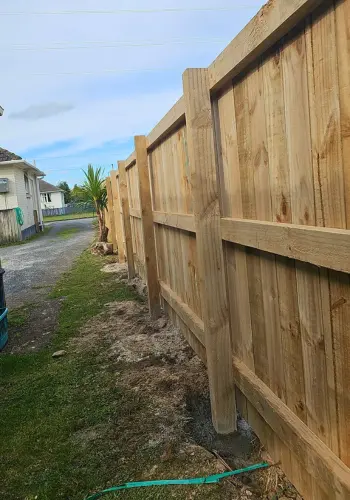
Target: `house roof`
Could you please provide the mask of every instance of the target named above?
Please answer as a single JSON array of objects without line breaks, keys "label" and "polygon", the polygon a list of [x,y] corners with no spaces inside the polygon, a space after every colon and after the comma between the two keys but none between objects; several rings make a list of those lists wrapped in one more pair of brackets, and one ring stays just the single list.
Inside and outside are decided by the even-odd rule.
[{"label": "house roof", "polygon": [[43,180],[39,180],[39,184],[40,192],[43,193],[60,192],[64,192],[61,189]]},{"label": "house roof", "polygon": [[23,159],[19,156],[7,150],[0,147],[0,162],[10,161],[15,160],[20,160]]}]

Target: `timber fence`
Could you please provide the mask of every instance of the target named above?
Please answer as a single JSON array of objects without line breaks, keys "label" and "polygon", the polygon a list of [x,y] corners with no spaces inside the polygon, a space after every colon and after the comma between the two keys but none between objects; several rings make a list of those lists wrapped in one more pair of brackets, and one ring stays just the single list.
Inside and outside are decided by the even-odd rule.
[{"label": "timber fence", "polygon": [[350,0],[275,0],[269,2],[207,69],[187,69],[183,76],[183,96],[148,136],[135,136],[135,150],[127,160],[118,162],[118,171],[112,171],[107,181],[111,236],[119,251],[120,261],[127,260],[130,278],[137,273],[148,283],[150,314],[157,316],[162,306],[208,368],[213,421],[218,433],[235,431],[237,410],[251,425],[275,461],[281,461],[283,470],[306,499],[350,499],[350,493],[350,54]]}]

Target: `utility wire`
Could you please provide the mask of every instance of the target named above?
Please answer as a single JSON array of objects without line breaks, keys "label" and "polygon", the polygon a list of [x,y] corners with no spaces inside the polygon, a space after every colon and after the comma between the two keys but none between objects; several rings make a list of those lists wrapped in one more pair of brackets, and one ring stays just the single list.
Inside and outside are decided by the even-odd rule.
[{"label": "utility wire", "polygon": [[[74,154],[75,153],[72,154],[56,156],[39,157],[35,157],[36,162],[37,161],[40,161],[56,159],[69,158],[73,158],[77,159],[86,157],[88,155],[87,153],[77,154],[78,153]],[[109,156],[115,156],[119,153],[108,153]]]},{"label": "utility wire", "polygon": [[[124,47],[148,47],[153,46],[176,45],[189,45],[194,44],[217,43],[227,43],[227,39],[211,38],[213,39],[199,39],[183,40],[153,41],[146,41],[134,42],[130,41],[100,42],[81,42],[89,45],[71,45],[66,42],[52,42],[57,46],[32,46],[24,44],[18,44],[7,46],[2,46],[0,50],[30,51],[53,50],[65,50],[88,49],[113,48]],[[108,45],[104,45],[104,43],[108,43]]]},{"label": "utility wire", "polygon": [[234,11],[242,9],[254,9],[258,8],[263,4],[259,3],[260,4],[242,4],[231,7],[229,6],[225,7],[214,7],[182,8],[135,9],[125,9],[103,10],[74,10],[52,11],[6,11],[0,12],[0,15],[16,16],[23,15],[102,15],[125,14],[142,14],[165,13],[202,12],[219,12]]},{"label": "utility wire", "polygon": [[[26,73],[25,76],[26,78],[31,76],[35,77],[56,76],[66,76],[89,75],[111,74],[124,73],[132,73],[151,72],[172,71],[176,72],[184,70],[177,68],[171,68],[159,67],[157,68],[141,68],[119,69],[107,69],[95,71],[75,71],[63,72],[41,73]],[[8,77],[22,77],[24,73],[11,73],[7,74],[2,72],[1,78]]]}]

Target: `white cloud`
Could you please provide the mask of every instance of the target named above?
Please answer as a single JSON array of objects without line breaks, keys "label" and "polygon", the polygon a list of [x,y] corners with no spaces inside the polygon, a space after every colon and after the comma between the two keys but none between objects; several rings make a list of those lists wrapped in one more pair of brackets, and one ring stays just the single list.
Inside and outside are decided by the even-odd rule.
[{"label": "white cloud", "polygon": [[[18,152],[46,146],[61,141],[74,143],[59,154],[71,154],[100,146],[109,141],[124,142],[135,134],[147,133],[174,103],[181,94],[181,73],[187,67],[207,66],[226,44],[180,45],[167,45],[155,47],[141,47],[97,48],[86,50],[13,50],[13,45],[51,46],[56,42],[78,45],[88,41],[161,41],[173,39],[206,38],[220,38],[229,41],[242,28],[256,11],[238,8],[237,12],[162,14],[83,15],[25,16],[3,16],[0,34],[1,66],[0,103],[6,110],[0,121],[0,146]],[[71,0],[30,0],[15,0],[11,2],[0,0],[0,12],[11,11],[108,10],[127,8],[144,9],[177,7],[181,8],[215,6],[214,0],[155,0],[148,2],[140,0],[75,0],[73,8]],[[221,5],[229,6],[246,4],[260,5],[263,1],[241,0],[222,0]],[[122,70],[126,68],[133,69],[135,73],[105,74],[104,69]],[[150,68],[175,68],[176,72],[164,71],[154,74],[143,71]],[[70,76],[60,76],[56,73],[76,73]],[[30,76],[41,72],[52,76]],[[62,166],[70,162],[62,160]],[[83,75],[88,72],[95,75]]]},{"label": "white cloud", "polygon": [[26,120],[33,121],[45,118],[49,118],[53,116],[67,112],[75,108],[73,105],[64,103],[51,102],[40,105],[34,105],[30,106],[23,110],[15,113],[10,113],[9,116],[10,119],[22,120]]}]

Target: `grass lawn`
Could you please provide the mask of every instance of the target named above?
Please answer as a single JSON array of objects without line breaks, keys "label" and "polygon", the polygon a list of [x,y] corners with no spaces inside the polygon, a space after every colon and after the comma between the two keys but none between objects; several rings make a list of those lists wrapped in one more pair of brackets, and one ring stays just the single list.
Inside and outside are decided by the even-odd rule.
[{"label": "grass lawn", "polygon": [[43,218],[44,223],[45,222],[50,222],[66,220],[80,219],[96,217],[96,213],[90,212],[86,213],[81,213],[66,215],[48,216]]}]

